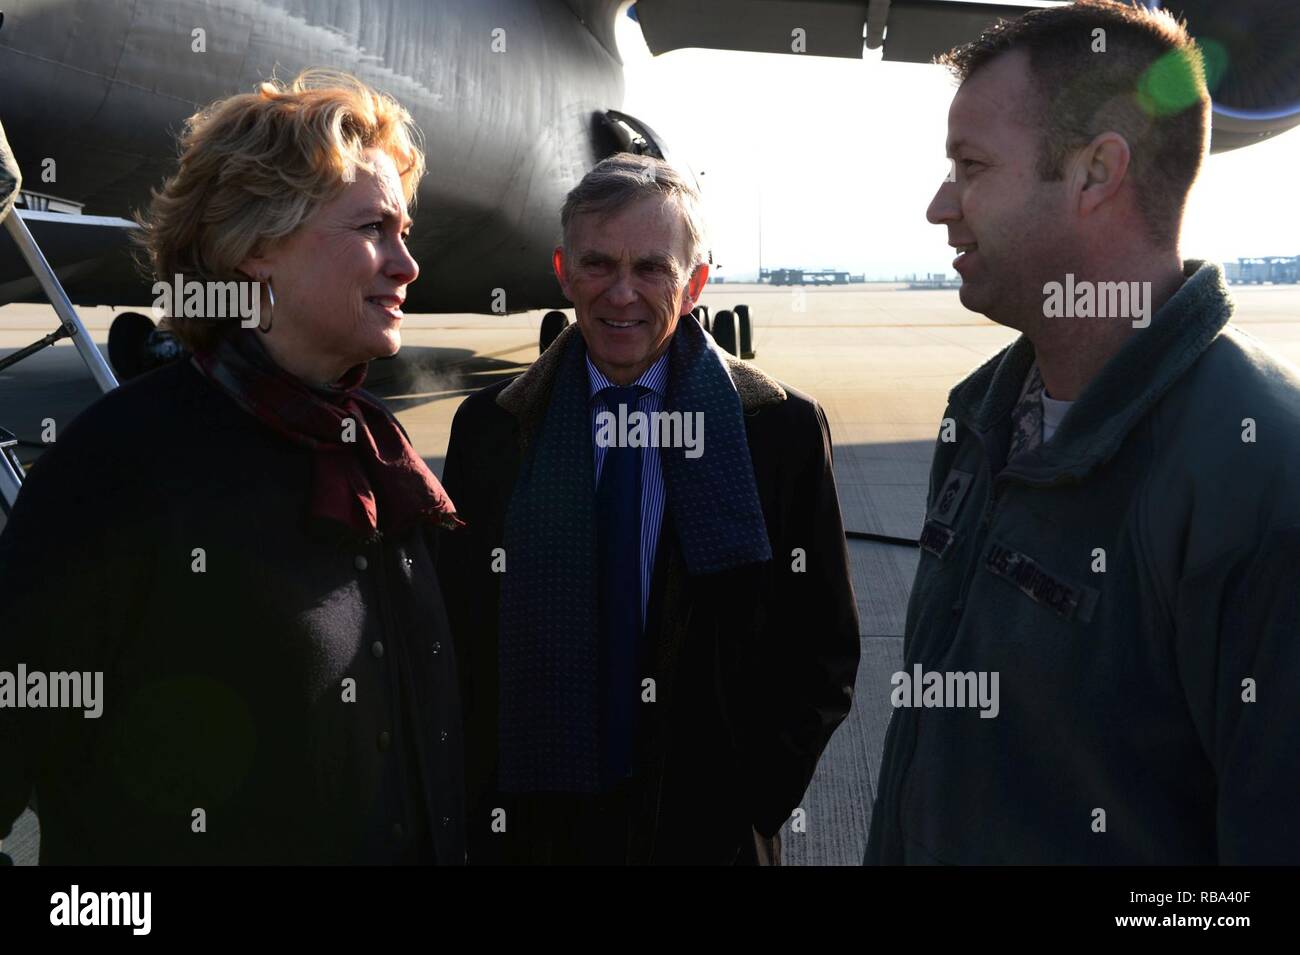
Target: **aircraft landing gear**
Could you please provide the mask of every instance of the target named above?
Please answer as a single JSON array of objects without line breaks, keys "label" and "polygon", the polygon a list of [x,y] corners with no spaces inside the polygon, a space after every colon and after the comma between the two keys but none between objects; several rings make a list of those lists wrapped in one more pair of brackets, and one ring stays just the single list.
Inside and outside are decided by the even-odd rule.
[{"label": "aircraft landing gear", "polygon": [[549,346],[569,324],[568,318],[563,312],[556,310],[551,310],[543,318],[540,331],[539,342],[539,354],[545,351]]},{"label": "aircraft landing gear", "polygon": [[174,334],[165,328],[155,326],[152,320],[142,313],[127,311],[116,316],[111,324],[108,337],[108,348],[109,360],[120,381],[126,381],[184,355],[186,351]]},{"label": "aircraft landing gear", "polygon": [[722,348],[733,356],[738,354],[735,316],[731,310],[722,310],[717,313],[712,322],[712,335],[718,346]]},{"label": "aircraft landing gear", "polygon": [[734,307],[734,313],[738,324],[739,352],[740,357],[747,360],[755,357],[752,340],[752,328],[749,309],[748,305],[740,304]]}]

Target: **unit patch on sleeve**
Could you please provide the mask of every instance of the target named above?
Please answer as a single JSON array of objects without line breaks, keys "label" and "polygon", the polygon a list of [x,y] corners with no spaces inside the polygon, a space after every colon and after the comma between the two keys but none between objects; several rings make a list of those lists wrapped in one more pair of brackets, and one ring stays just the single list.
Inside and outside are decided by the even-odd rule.
[{"label": "unit patch on sleeve", "polygon": [[933,554],[941,559],[945,558],[956,538],[956,533],[930,519],[925,524],[919,539],[919,547]]}]

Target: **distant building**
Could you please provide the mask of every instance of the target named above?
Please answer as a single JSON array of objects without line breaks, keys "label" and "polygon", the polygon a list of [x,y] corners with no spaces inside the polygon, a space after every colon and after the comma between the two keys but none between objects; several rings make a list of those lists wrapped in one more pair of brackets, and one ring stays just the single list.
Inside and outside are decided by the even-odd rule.
[{"label": "distant building", "polygon": [[928,273],[922,278],[918,279],[915,275],[909,276],[907,288],[912,289],[942,289],[961,288],[961,279],[945,273]]},{"label": "distant building", "polygon": [[1243,257],[1234,262],[1229,261],[1224,263],[1225,276],[1229,282],[1240,284],[1293,284],[1300,283],[1300,256],[1264,256],[1262,257]]},{"label": "distant building", "polygon": [[865,282],[865,274],[852,274],[846,271],[790,269],[760,269],[760,282],[767,282],[773,285],[828,285],[859,284]]}]

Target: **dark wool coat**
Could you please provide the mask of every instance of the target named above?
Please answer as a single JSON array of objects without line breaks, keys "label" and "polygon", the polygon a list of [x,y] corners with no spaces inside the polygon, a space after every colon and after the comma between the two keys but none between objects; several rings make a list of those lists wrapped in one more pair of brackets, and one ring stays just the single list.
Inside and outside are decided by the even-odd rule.
[{"label": "dark wool coat", "polygon": [[[859,655],[858,622],[831,463],[831,442],[825,416],[817,403],[735,358],[726,362],[744,409],[747,440],[774,560],[695,579],[687,575],[668,509],[660,539],[648,608],[645,671],[656,680],[656,703],[648,705],[636,757],[635,784],[627,798],[628,844],[612,851],[601,840],[618,838],[622,823],[604,827],[591,818],[611,810],[608,801],[555,797],[514,797],[496,792],[498,700],[498,619],[501,574],[493,572],[494,549],[502,546],[505,516],[525,447],[540,428],[560,354],[577,327],[565,332],[523,376],[469,396],[455,415],[443,482],[468,526],[445,538],[439,566],[461,668],[467,754],[469,862],[534,861],[609,861],[729,864],[754,853],[754,832],[773,837],[798,805],[828,738],[849,710]],[[791,554],[802,548],[806,566]]]},{"label": "dark wool coat", "polygon": [[435,573],[438,531],[420,528],[399,539],[359,545],[328,540],[306,527],[312,457],[243,411],[185,361],[157,370],[105,396],[80,416],[32,469],[0,541],[0,671],[103,671],[103,715],[85,720],[80,710],[0,709],[0,834],[6,833],[34,787],[42,831],[41,863],[464,863],[462,759],[454,654]]}]

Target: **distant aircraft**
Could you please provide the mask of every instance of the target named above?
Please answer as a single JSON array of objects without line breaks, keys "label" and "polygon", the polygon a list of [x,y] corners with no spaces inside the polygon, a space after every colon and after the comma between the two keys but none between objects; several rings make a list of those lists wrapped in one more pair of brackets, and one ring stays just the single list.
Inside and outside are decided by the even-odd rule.
[{"label": "distant aircraft", "polygon": [[[197,108],[272,76],[290,77],[309,65],[343,68],[393,95],[410,110],[426,141],[429,173],[420,186],[411,249],[422,270],[406,301],[410,312],[489,312],[566,307],[549,267],[563,196],[596,161],[619,150],[655,154],[689,172],[688,164],[646,122],[621,112],[624,82],[613,30],[621,9],[638,21],[653,53],[690,47],[793,54],[795,29],[806,55],[861,58],[865,48],[881,48],[886,61],[922,62],[977,33],[998,17],[1019,15],[1026,6],[946,0],[638,0],[485,0],[229,0],[203,8],[166,0],[8,0],[0,20],[0,118],[25,181],[16,209],[55,269],[72,304],[147,307],[155,297],[126,254],[130,218],[175,166],[175,133]],[[1291,0],[1183,0],[1168,5],[1184,13],[1194,34],[1222,49],[1227,69],[1215,91],[1213,142],[1218,151],[1246,145],[1300,124],[1300,31]],[[0,304],[47,300],[14,243],[0,236]],[[119,319],[143,336],[153,327],[129,312]],[[871,122],[866,110],[846,121]]]}]

